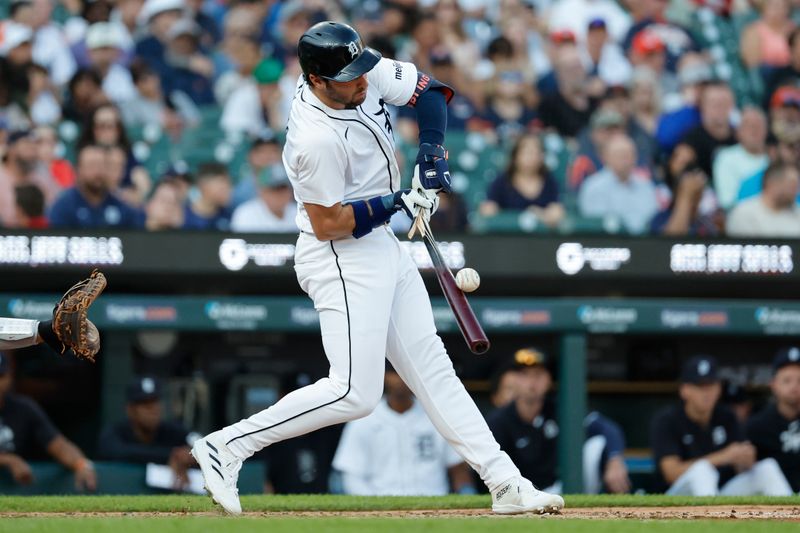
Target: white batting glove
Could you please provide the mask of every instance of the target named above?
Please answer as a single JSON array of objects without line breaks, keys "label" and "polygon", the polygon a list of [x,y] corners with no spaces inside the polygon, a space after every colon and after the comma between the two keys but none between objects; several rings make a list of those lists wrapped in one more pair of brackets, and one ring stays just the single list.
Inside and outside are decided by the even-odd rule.
[{"label": "white batting glove", "polygon": [[394,202],[396,207],[402,209],[413,221],[421,209],[430,212],[431,209],[435,209],[434,204],[438,207],[438,197],[435,202],[419,191],[412,189],[406,189],[398,191],[394,194]]}]

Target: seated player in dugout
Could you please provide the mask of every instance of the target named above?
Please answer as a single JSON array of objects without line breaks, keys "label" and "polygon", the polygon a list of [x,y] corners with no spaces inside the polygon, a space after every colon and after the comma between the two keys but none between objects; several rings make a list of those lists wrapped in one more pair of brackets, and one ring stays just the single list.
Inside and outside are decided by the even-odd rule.
[{"label": "seated player in dugout", "polygon": [[[254,455],[254,459],[264,461],[266,474],[264,492],[270,494],[320,494],[330,492],[330,482],[333,458],[344,426],[337,424],[270,445]],[[292,373],[281,376],[280,383],[280,399],[293,391],[317,380],[306,372]]]},{"label": "seated player in dugout", "polygon": [[98,443],[98,457],[107,460],[168,465],[175,475],[176,490],[180,490],[188,484],[188,469],[197,465],[190,453],[190,445],[198,435],[190,433],[180,422],[163,419],[162,396],[162,384],[154,377],[145,376],[134,379],[126,388],[126,419],[110,425],[102,431]]},{"label": "seated player in dugout", "polygon": [[29,460],[42,460],[48,456],[74,472],[76,490],[81,491],[95,491],[97,486],[97,477],[93,465],[76,445],[63,436],[44,412],[34,401],[27,397],[11,393],[13,382],[10,356],[0,352],[0,467],[8,470],[14,482],[20,485],[30,485],[36,482]]},{"label": "seated player in dugout", "polygon": [[[552,378],[548,357],[540,350],[533,348],[524,348],[517,351],[512,362],[497,373],[493,381],[498,384],[491,400],[498,407],[488,418],[489,426],[501,447],[511,458],[525,477],[548,492],[561,492],[561,483],[558,478],[557,440],[559,433],[555,403],[549,395],[552,384]],[[630,491],[631,485],[624,459],[625,439],[621,428],[614,422],[597,412],[590,412],[584,421],[586,439],[583,449],[584,491],[588,493],[608,492],[613,493],[626,493]]]},{"label": "seated player in dugout", "polygon": [[776,354],[773,364],[773,376],[770,386],[775,400],[758,413],[750,418],[746,428],[746,434],[756,448],[757,459],[773,458],[778,464],[794,492],[800,492],[800,347],[783,348]]},{"label": "seated player in dugout", "polygon": [[451,493],[475,494],[469,468],[464,461],[438,432],[420,404],[394,369],[388,363],[384,378],[384,397],[373,412],[365,417],[346,424],[333,463],[334,469],[341,473],[344,493],[360,495],[418,495],[433,496]]},{"label": "seated player in dugout", "polygon": [[722,392],[720,402],[724,405],[728,406],[735,414],[740,424],[745,425],[752,414],[753,404],[743,384],[731,381],[722,381]]},{"label": "seated player in dugout", "polygon": [[663,409],[652,419],[651,439],[658,480],[668,495],[712,496],[717,495],[790,495],[792,491],[777,462],[771,458],[757,460],[756,449],[745,437],[743,429],[732,410],[720,402],[721,388],[717,362],[712,356],[698,355],[688,360],[682,367],[679,390],[681,402]]}]

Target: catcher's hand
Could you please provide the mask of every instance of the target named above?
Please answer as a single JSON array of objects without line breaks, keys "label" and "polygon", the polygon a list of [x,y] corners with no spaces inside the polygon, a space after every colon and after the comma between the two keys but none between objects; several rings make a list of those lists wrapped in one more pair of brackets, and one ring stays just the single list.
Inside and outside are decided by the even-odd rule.
[{"label": "catcher's hand", "polygon": [[41,339],[55,350],[62,354],[70,348],[77,357],[88,359],[93,362],[100,347],[99,333],[96,327],[87,317],[88,309],[105,288],[107,283],[105,277],[101,272],[94,270],[89,278],[77,283],[64,294],[54,309],[52,321],[40,322],[38,330]]}]

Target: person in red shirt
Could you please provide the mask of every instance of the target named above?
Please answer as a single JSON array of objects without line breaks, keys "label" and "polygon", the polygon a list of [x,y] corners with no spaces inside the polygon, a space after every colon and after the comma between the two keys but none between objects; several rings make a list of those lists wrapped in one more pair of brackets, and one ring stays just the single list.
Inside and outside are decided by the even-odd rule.
[{"label": "person in red shirt", "polygon": [[75,181],[75,171],[70,161],[57,155],[58,139],[56,132],[52,127],[46,126],[41,126],[36,128],[34,135],[37,146],[40,163],[53,178],[56,183],[62,188],[67,188],[73,186]]}]

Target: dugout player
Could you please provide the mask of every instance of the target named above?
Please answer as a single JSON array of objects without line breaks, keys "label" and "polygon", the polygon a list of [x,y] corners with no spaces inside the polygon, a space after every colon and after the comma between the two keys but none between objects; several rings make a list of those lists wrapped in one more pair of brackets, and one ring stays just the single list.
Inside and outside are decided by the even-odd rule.
[{"label": "dugout player", "polygon": [[667,494],[701,496],[720,495],[790,495],[792,491],[777,462],[770,458],[756,461],[756,448],[745,439],[743,431],[733,411],[719,402],[721,388],[716,359],[700,354],[687,361],[681,370],[679,391],[681,403],[663,409],[654,417],[651,427],[651,442],[658,476]]},{"label": "dugout player", "polygon": [[[553,382],[546,355],[541,351],[534,348],[524,348],[517,351],[509,371],[516,374],[514,400],[491,413],[488,419],[489,427],[503,450],[507,452],[523,474],[538,486],[546,487],[548,491],[560,492],[561,488],[558,476],[557,440],[559,429],[556,417],[556,406],[548,394]],[[596,412],[591,412],[584,421],[587,433],[587,439],[583,448],[584,480],[584,491],[595,494],[602,490],[615,493],[627,493],[631,486],[623,455],[625,444],[624,434],[617,424]]]},{"label": "dugout player", "polygon": [[[454,91],[408,63],[383,58],[374,50],[365,46],[357,32],[345,24],[327,21],[310,27],[298,41],[298,57],[304,75],[298,80],[288,122],[283,160],[298,202],[297,224],[301,231],[296,244],[295,269],[301,288],[310,295],[318,312],[324,348],[331,367],[329,376],[284,397],[272,407],[196,441],[192,451],[201,467],[209,493],[230,513],[242,512],[236,485],[241,462],[270,444],[326,426],[366,416],[379,404],[383,390],[384,358],[389,360],[420,402],[437,429],[478,473],[493,494],[492,510],[498,513],[545,512],[561,509],[563,498],[536,490],[495,441],[477,407],[458,378],[441,340],[436,333],[429,297],[415,263],[386,224],[398,210],[413,218],[422,208],[428,216],[437,208],[439,190],[450,191],[450,178],[444,146],[448,101]],[[388,105],[416,107],[420,144],[411,189],[402,189]]]},{"label": "dugout player", "polygon": [[176,489],[181,490],[189,483],[187,470],[196,464],[190,453],[190,443],[196,435],[191,433],[180,423],[163,419],[161,400],[161,383],[155,377],[145,376],[133,380],[126,388],[126,420],[110,425],[103,430],[98,440],[98,455],[101,459],[139,463],[154,463],[169,466],[175,475],[177,483]]},{"label": "dugout player", "polygon": [[[310,433],[272,444],[256,454],[254,459],[263,459],[266,466],[265,492],[272,494],[318,494],[330,492],[330,480],[333,459],[343,428],[342,424],[322,428]],[[281,377],[280,386],[280,398],[296,389],[305,386],[312,382],[312,377],[304,372],[287,374]]]},{"label": "dugout player", "polygon": [[758,459],[773,458],[777,462],[790,484],[794,492],[800,492],[800,348],[793,347],[780,350],[776,355],[773,364],[774,374],[770,385],[774,396],[774,402],[752,417],[746,427],[747,436],[756,448]]},{"label": "dugout player", "polygon": [[469,470],[463,460],[436,430],[420,404],[415,401],[413,394],[393,368],[388,367],[384,377],[385,396],[373,412],[366,417],[349,422],[345,427],[332,465],[341,474],[345,494],[368,495],[444,495],[453,492],[465,494],[475,493]]},{"label": "dugout player", "polygon": [[10,360],[6,354],[0,353],[0,467],[7,468],[16,484],[27,485],[35,481],[28,461],[46,456],[51,457],[74,472],[76,490],[94,491],[98,485],[94,466],[74,444],[62,435],[39,406],[29,398],[11,393],[12,383]]}]

